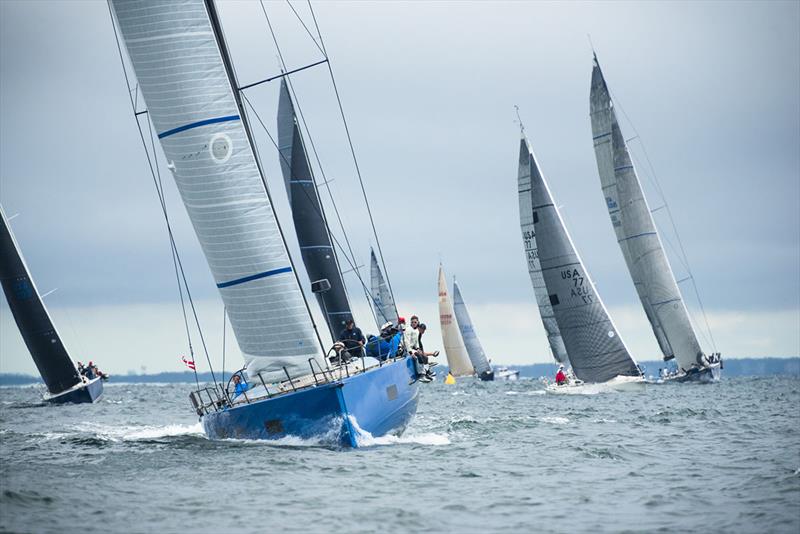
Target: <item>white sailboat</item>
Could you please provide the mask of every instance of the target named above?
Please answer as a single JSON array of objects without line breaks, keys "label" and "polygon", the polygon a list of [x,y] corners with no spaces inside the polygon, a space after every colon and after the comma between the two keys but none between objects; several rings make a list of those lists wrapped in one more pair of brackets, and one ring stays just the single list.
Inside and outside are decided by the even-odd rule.
[{"label": "white sailboat", "polygon": [[[536,243],[526,243],[526,249],[535,251],[538,262],[537,272],[541,274],[552,314],[574,374],[578,381],[562,386],[553,385],[547,389],[551,392],[578,392],[590,385],[593,390],[601,383],[611,389],[626,390],[643,388],[644,380],[638,367],[619,334],[576,250],[552,197],[547,183],[523,134],[523,147],[528,153],[529,173],[520,173],[519,194],[529,196],[529,203],[521,203],[521,207],[527,209],[534,228],[528,237]],[[548,332],[546,319],[550,319],[547,307],[542,319]]]},{"label": "white sailboat", "polygon": [[477,375],[482,381],[505,380],[517,380],[519,376],[519,371],[503,367],[493,368],[479,340],[458,284],[454,279],[453,286],[453,307],[457,324],[469,357]]},{"label": "white sailboat", "polygon": [[376,256],[373,249],[370,250],[371,298],[371,302],[377,321],[379,327],[388,322],[397,323],[398,315],[393,296],[383,275]]},{"label": "white sailboat", "polygon": [[719,380],[722,359],[718,353],[708,357],[701,348],[687,309],[667,257],[625,141],[620,130],[612,100],[596,56],[594,56],[590,98],[590,112],[595,153],[603,192],[616,237],[643,307],[657,340],[665,361],[676,359],[679,371],[670,378],[705,382]]},{"label": "white sailboat", "polygon": [[447,360],[450,374],[455,377],[474,375],[475,370],[471,361],[461,333],[459,329],[452,302],[448,294],[446,279],[441,263],[439,267],[438,280],[439,310],[443,345]]}]

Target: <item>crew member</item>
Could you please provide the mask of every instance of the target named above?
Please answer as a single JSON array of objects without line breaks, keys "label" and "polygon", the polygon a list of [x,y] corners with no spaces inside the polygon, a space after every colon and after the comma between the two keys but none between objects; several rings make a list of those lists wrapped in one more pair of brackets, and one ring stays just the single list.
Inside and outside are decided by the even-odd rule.
[{"label": "crew member", "polygon": [[560,365],[558,369],[558,371],[555,378],[556,380],[556,384],[559,385],[565,385],[567,382],[567,377],[564,371],[564,366]]},{"label": "crew member", "polygon": [[345,323],[345,328],[339,333],[338,340],[344,344],[349,358],[360,357],[366,340],[361,330],[355,326],[355,321],[349,317]]}]

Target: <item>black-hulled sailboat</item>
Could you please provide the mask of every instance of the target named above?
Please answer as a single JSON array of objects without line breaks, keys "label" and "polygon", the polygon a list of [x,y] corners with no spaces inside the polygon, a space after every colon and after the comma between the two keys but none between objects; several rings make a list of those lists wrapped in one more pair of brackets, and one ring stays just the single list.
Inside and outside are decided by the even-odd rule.
[{"label": "black-hulled sailboat", "polygon": [[53,403],[93,403],[103,394],[103,382],[100,376],[89,379],[84,378],[79,372],[63,344],[28,270],[19,247],[11,231],[8,220],[0,206],[0,279],[7,301],[23,339],[48,390],[43,400]]},{"label": "black-hulled sailboat", "polygon": [[677,381],[711,382],[719,379],[721,370],[721,358],[718,352],[708,357],[701,348],[687,309],[667,257],[625,141],[621,133],[613,102],[595,54],[593,61],[590,100],[590,113],[594,147],[602,189],[616,237],[643,307],[663,355],[664,361],[677,360],[678,372],[668,377]]},{"label": "black-hulled sailboat", "polygon": [[[190,397],[209,438],[279,439],[288,436],[334,441],[345,446],[357,447],[362,432],[376,436],[402,432],[414,416],[418,400],[418,383],[412,359],[397,354],[382,362],[365,357],[331,367],[326,351],[314,324],[271,201],[269,190],[254,148],[253,139],[214,1],[208,0],[162,1],[144,0],[111,0],[112,9],[154,128],[223,301],[246,365],[242,373],[251,388],[238,396],[216,386],[195,391]],[[323,275],[331,286],[337,281],[328,270]],[[289,183],[293,198],[300,198],[294,184]],[[329,324],[339,320],[325,314]]]}]

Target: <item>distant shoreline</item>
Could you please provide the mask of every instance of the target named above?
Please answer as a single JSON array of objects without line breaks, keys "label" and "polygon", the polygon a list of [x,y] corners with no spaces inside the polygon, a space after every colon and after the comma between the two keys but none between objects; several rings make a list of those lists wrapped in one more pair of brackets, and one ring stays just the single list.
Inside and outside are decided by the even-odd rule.
[{"label": "distant shoreline", "polygon": [[[733,358],[724,360],[723,378],[728,377],[761,376],[800,376],[800,357],[770,357],[766,358]],[[164,384],[187,383],[195,383],[195,374],[189,371],[182,372],[165,372],[150,374],[132,374],[112,375],[109,383],[127,383],[131,384],[146,383],[160,383]],[[518,366],[513,365],[507,366],[520,371],[520,376],[535,378],[552,375],[556,369],[553,363],[538,363]],[[34,384],[41,383],[41,379],[37,376],[22,374],[0,373],[0,386],[10,386]],[[639,363],[644,366],[647,375],[657,375],[659,369],[667,365],[662,361],[644,361]],[[212,376],[210,372],[197,373],[197,379],[201,382],[213,382]],[[495,363],[494,367],[499,367],[503,364]],[[442,372],[447,371],[445,365]],[[227,372],[226,377],[231,375]]]}]

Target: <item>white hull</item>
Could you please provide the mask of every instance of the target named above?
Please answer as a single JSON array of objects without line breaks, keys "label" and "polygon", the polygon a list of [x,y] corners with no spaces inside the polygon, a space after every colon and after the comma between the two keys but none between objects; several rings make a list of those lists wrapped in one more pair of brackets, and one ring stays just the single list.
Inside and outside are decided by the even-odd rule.
[{"label": "white hull", "polygon": [[679,373],[660,378],[656,383],[682,383],[686,382],[705,383],[709,383],[718,382],[721,377],[721,362],[716,362],[700,370],[693,370],[687,373]]},{"label": "white hull", "polygon": [[495,371],[494,376],[494,380],[515,381],[519,379],[519,371],[505,368],[500,368]]},{"label": "white hull", "polygon": [[622,376],[618,376],[608,381],[601,383],[585,383],[581,382],[562,385],[551,384],[546,387],[546,392],[550,394],[581,395],[589,395],[601,393],[618,392],[628,392],[645,391],[646,383],[643,377]]}]

